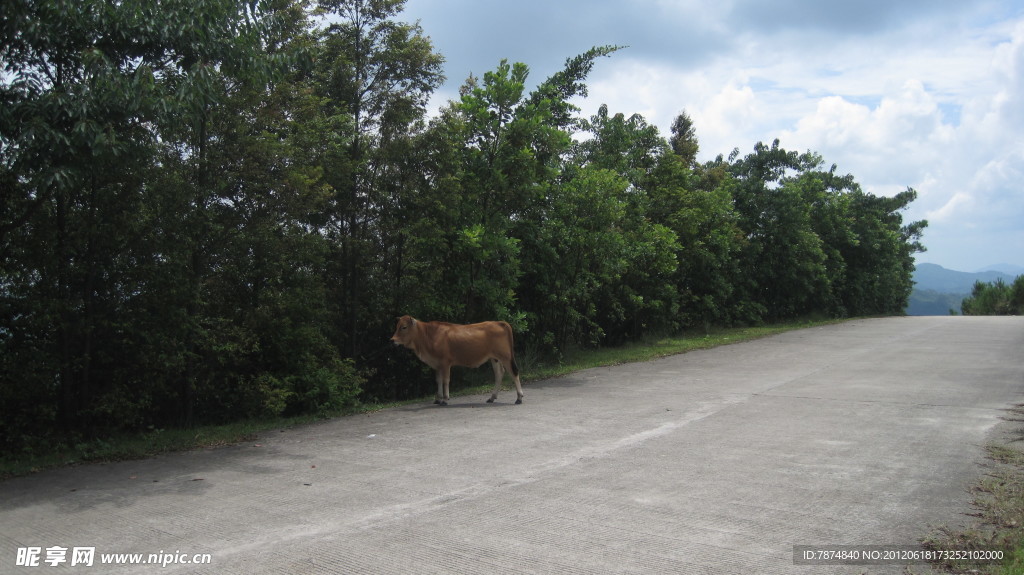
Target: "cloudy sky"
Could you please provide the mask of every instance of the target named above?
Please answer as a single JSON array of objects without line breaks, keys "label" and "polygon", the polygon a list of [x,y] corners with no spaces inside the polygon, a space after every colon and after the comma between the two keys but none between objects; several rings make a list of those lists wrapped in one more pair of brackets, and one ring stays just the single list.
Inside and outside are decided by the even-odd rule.
[{"label": "cloudy sky", "polygon": [[758,142],[779,138],[784,149],[817,152],[842,173],[852,173],[867,192],[888,196],[912,186],[920,196],[904,215],[905,221],[928,219],[924,241],[929,250],[916,260],[970,272],[998,262],[1024,266],[1024,4],[1018,0],[716,0],[408,0],[402,20],[418,21],[446,61],[447,84],[435,95],[434,108],[455,97],[459,86],[471,72],[479,76],[495,67],[502,58],[529,65],[534,85],[560,69],[566,60],[596,45],[617,44],[630,46],[598,62],[588,81],[590,97],[577,103],[588,116],[604,103],[612,113],[639,114],[667,135],[671,121],[683,109],[694,119],[703,161],[739,148],[745,155]]}]

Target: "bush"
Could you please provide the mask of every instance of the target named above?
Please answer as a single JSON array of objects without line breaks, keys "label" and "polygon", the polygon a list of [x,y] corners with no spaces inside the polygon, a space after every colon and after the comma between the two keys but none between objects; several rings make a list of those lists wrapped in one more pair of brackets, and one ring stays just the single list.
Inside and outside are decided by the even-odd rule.
[{"label": "bush", "polygon": [[961,305],[961,310],[964,315],[1018,315],[1024,312],[1024,276],[1018,276],[1011,285],[1007,285],[1001,278],[992,283],[976,282],[969,297],[965,298]]},{"label": "bush", "polygon": [[290,384],[291,391],[288,404],[288,412],[292,414],[310,414],[325,415],[356,403],[365,379],[360,375],[351,359],[337,359],[329,366],[313,367],[301,374],[287,378]]}]

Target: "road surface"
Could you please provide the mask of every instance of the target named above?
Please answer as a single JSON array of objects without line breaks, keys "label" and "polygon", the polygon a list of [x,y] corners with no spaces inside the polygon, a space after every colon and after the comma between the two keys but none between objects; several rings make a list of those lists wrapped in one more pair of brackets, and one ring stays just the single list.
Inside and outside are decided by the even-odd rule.
[{"label": "road surface", "polygon": [[[966,490],[984,471],[984,444],[1005,431],[1004,410],[1024,400],[1024,318],[910,317],[850,321],[642,363],[595,369],[526,385],[524,405],[514,406],[515,392],[505,390],[491,406],[484,395],[454,398],[447,409],[427,403],[266,433],[246,444],[126,462],[58,469],[0,483],[0,573],[288,574],[299,573],[640,573],[726,574],[902,572],[899,566],[794,565],[794,545],[913,545],[933,527],[969,522],[970,498]],[[135,559],[169,564],[131,565]]]}]

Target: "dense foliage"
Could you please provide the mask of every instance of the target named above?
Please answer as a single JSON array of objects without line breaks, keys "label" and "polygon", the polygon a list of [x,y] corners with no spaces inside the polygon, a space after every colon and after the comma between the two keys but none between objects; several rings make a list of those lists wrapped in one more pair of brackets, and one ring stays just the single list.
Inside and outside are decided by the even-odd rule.
[{"label": "dense foliage", "polygon": [[606,345],[691,326],[766,322],[815,313],[835,316],[902,313],[911,289],[912,262],[925,222],[903,224],[900,213],[916,196],[912,189],[892,197],[873,197],[814,153],[797,154],[775,143],[700,165],[695,127],[684,112],[667,138],[640,116],[601,111],[583,119],[570,101],[586,95],[585,79],[596,62],[619,48],[599,47],[566,61],[564,69],[532,88],[527,65],[501,61],[494,70],[467,79],[458,98],[430,118],[426,102],[442,81],[442,59],[418,26],[400,21],[404,0],[123,0],[10,0],[0,19],[0,314],[0,450],[30,449],[35,441],[72,440],[94,434],[286,414],[327,412],[364,398],[421,396],[431,385],[418,363],[384,348],[397,314],[461,322],[504,318],[517,329],[519,346],[553,358],[573,346]]},{"label": "dense foliage", "polygon": [[974,284],[971,294],[961,302],[961,312],[965,315],[1024,315],[1024,275],[1016,277],[1012,284],[1007,284],[1001,279],[988,283],[979,281]]}]

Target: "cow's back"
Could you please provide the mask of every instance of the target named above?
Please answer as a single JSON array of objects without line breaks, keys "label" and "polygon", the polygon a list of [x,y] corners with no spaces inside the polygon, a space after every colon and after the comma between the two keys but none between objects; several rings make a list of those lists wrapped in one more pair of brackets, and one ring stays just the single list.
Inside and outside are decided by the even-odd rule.
[{"label": "cow's back", "polygon": [[504,362],[511,359],[511,327],[505,322],[490,321],[464,325],[441,322],[433,322],[429,329],[432,333],[432,348],[440,354],[444,354],[455,365],[467,367],[476,367],[494,358]]}]

